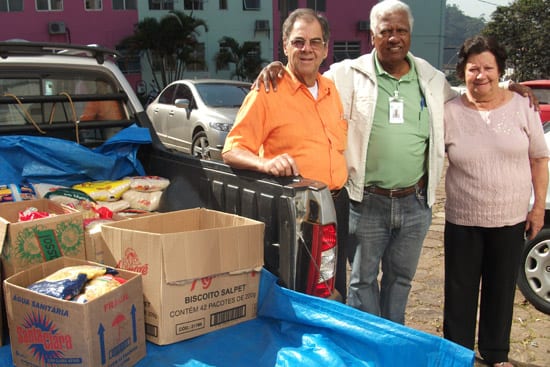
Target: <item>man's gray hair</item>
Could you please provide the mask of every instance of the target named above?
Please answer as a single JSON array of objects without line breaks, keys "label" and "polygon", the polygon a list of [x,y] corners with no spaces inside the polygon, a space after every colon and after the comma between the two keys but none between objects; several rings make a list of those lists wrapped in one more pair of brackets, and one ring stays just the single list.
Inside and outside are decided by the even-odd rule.
[{"label": "man's gray hair", "polygon": [[405,3],[401,1],[397,0],[383,0],[372,7],[370,14],[370,24],[371,30],[374,34],[381,18],[386,15],[393,12],[400,11],[406,12],[408,18],[410,30],[412,34],[414,19],[410,7]]}]

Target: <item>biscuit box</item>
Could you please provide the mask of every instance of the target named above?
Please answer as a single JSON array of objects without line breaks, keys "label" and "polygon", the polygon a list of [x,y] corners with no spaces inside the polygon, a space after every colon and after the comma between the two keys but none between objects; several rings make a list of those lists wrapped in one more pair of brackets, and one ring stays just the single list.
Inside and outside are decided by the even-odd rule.
[{"label": "biscuit box", "polygon": [[142,216],[151,215],[151,213],[143,213],[133,216],[125,216],[115,213],[114,213],[111,219],[105,220],[99,219],[97,223],[93,222],[84,227],[84,232],[86,256],[86,260],[104,264],[104,254],[105,244],[101,232],[101,228],[104,224],[122,220],[133,219]]},{"label": "biscuit box", "polygon": [[144,327],[143,290],[140,274],[118,269],[118,276],[126,280],[122,285],[86,303],[79,303],[47,296],[27,289],[29,285],[48,276],[65,267],[79,265],[99,265],[99,264],[72,258],[62,257],[35,266],[14,275],[4,281],[4,287],[13,363],[18,366],[34,366],[73,365],[94,367],[103,366],[130,366],[135,364],[146,355],[146,343]]},{"label": "biscuit box", "polygon": [[[33,265],[51,260],[63,256],[85,259],[85,249],[82,213],[47,199],[32,200],[0,204],[0,233],[1,257],[4,279]],[[39,211],[55,214],[45,218],[19,222],[19,212],[23,211],[32,206]]]},{"label": "biscuit box", "polygon": [[256,317],[260,273],[263,262],[264,223],[235,215],[204,209],[191,209],[151,215],[103,225],[101,232],[106,243],[105,264],[139,272],[143,275],[146,337],[149,341],[159,345],[174,343],[242,322]]}]

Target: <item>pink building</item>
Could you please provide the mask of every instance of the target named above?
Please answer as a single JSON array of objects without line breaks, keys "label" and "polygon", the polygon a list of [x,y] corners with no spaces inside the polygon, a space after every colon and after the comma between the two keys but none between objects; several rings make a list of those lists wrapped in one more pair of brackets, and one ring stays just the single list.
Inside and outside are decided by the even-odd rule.
[{"label": "pink building", "polygon": [[[114,49],[122,39],[133,34],[134,26],[138,21],[138,12],[135,0],[12,0],[8,1],[0,1],[0,40],[20,39],[29,41],[83,44],[95,44]],[[132,85],[139,77],[139,69],[136,74],[126,74]]]},{"label": "pink building", "polygon": [[363,0],[359,1],[355,0],[334,1],[306,0],[285,0],[279,1],[281,9],[275,5],[273,8],[273,27],[274,55],[280,55],[277,58],[282,61],[284,56],[280,47],[281,37],[281,26],[282,22],[290,12],[297,8],[309,7],[314,9],[318,12],[324,14],[330,24],[331,36],[329,47],[329,53],[327,58],[321,67],[321,72],[327,70],[329,65],[336,61],[339,61],[346,58],[354,58],[371,51],[372,47],[370,40],[370,27],[369,16],[371,8],[379,1],[375,0]]}]

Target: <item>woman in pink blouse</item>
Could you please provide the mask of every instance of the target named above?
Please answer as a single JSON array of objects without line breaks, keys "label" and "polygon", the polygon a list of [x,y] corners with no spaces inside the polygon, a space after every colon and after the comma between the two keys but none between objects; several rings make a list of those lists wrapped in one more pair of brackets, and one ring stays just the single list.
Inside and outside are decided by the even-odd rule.
[{"label": "woman in pink blouse", "polygon": [[[538,113],[529,106],[529,101],[518,94],[499,87],[499,78],[505,70],[506,52],[494,39],[481,36],[475,36],[465,41],[459,52],[457,74],[466,84],[467,92],[445,104],[445,145],[449,163],[446,177],[445,276],[444,337],[474,350],[479,291],[481,286],[478,338],[478,352],[486,362],[494,366],[513,366],[508,361],[509,344],[516,282],[520,257],[526,235],[532,239],[543,226],[548,178],[548,150]],[[534,205],[529,211],[529,202],[532,188],[534,192]]]}]

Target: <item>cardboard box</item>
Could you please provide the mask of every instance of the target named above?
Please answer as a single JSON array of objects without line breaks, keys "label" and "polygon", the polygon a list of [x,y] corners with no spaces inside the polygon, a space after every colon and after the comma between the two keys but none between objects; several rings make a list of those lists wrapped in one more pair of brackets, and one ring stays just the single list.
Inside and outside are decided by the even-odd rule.
[{"label": "cardboard box", "polygon": [[234,215],[205,209],[190,209],[132,219],[102,226],[102,233],[108,249],[105,255],[106,264],[113,264],[117,267],[140,272],[143,276],[146,331],[147,339],[155,344],[164,345],[187,339],[248,320],[256,317],[260,271],[263,264],[263,245],[264,223]]},{"label": "cardboard box", "polygon": [[96,367],[101,366],[132,366],[146,355],[143,304],[141,274],[120,270],[118,275],[127,281],[120,286],[95,299],[83,304],[44,295],[27,289],[29,285],[67,266],[97,264],[73,258],[62,257],[38,265],[16,274],[5,280],[4,285],[12,354],[14,364],[18,366],[39,366],[72,365]]},{"label": "cardboard box", "polygon": [[[82,213],[46,199],[39,199],[9,203],[0,204],[0,232],[1,256],[4,278],[28,268],[33,265],[54,259],[63,256],[85,259],[85,249]],[[45,218],[22,222],[18,222],[19,212],[25,210],[30,207],[34,207],[43,212],[55,213],[56,215]]]},{"label": "cardboard box", "polygon": [[92,222],[84,227],[85,248],[86,256],[86,260],[104,264],[105,262],[104,256],[106,245],[105,247],[105,242],[101,234],[101,227],[106,224],[116,221],[126,220],[143,216],[151,215],[153,213],[143,213],[131,216],[124,216],[116,213],[115,212],[110,220],[100,220],[96,223]]}]

